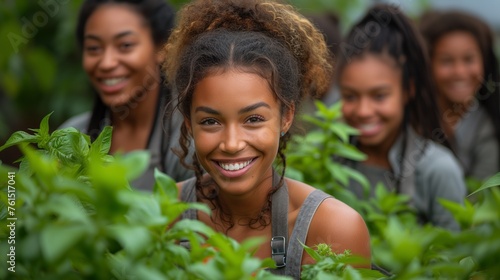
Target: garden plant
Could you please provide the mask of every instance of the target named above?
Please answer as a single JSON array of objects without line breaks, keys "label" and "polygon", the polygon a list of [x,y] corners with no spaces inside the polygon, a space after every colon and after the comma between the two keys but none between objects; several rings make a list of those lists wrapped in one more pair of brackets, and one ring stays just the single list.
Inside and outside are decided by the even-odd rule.
[{"label": "garden plant", "polygon": [[[0,261],[8,266],[0,272],[0,279],[284,279],[268,272],[264,268],[273,266],[271,259],[260,260],[252,256],[252,248],[265,241],[257,238],[239,244],[197,221],[185,220],[175,223],[180,214],[187,209],[194,208],[209,212],[207,208],[195,203],[188,204],[178,201],[176,183],[160,171],[155,174],[156,182],[153,193],[132,190],[128,182],[140,174],[148,164],[148,152],[140,151],[124,154],[109,155],[111,127],[106,128],[93,143],[88,136],[72,128],[49,131],[49,115],[42,120],[39,129],[31,129],[31,133],[20,131],[13,133],[0,151],[15,145],[24,153],[17,169],[5,164],[0,165],[0,241]],[[419,225],[412,211],[406,204],[408,197],[387,191],[383,186],[376,186],[376,198],[360,200],[341,187],[349,180],[359,180],[366,188],[370,187],[362,175],[335,162],[337,156],[361,161],[365,156],[346,141],[357,131],[342,123],[339,104],[327,107],[318,101],[316,115],[304,118],[317,127],[303,136],[296,136],[287,151],[287,169],[288,175],[323,189],[354,207],[364,216],[371,233],[373,262],[377,269],[371,270],[352,268],[360,260],[347,251],[336,255],[325,243],[305,250],[318,262],[303,267],[301,279],[419,279],[428,278],[465,279],[497,279],[500,275],[498,263],[500,256],[500,174],[493,176],[472,193],[464,205],[441,201],[460,223],[463,230],[452,232],[429,225]],[[191,244],[190,251],[178,243],[187,238]]]}]

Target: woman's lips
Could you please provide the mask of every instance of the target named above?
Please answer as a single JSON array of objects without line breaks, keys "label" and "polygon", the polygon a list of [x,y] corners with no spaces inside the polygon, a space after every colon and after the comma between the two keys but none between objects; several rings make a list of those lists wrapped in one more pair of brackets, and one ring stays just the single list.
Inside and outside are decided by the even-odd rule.
[{"label": "woman's lips", "polygon": [[126,86],[127,82],[128,81],[126,77],[116,77],[114,78],[98,79],[99,83],[99,87],[103,93],[113,93],[117,92],[121,90]]},{"label": "woman's lips", "polygon": [[229,178],[233,178],[241,176],[245,174],[250,168],[254,163],[256,158],[253,158],[253,159],[237,161],[227,162],[218,161],[214,160],[216,168],[217,168],[222,175]]}]

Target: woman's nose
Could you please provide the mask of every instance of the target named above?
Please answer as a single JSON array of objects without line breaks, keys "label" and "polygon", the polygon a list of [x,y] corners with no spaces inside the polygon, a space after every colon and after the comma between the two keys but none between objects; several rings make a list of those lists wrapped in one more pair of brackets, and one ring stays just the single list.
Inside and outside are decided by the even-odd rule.
[{"label": "woman's nose", "polygon": [[368,117],[372,115],[373,113],[373,107],[370,101],[366,98],[361,98],[356,109],[356,113],[358,116],[359,117]]},{"label": "woman's nose", "polygon": [[99,68],[103,70],[107,70],[112,69],[118,64],[118,58],[115,52],[111,48],[107,48],[103,53],[101,59],[99,63]]},{"label": "woman's nose", "polygon": [[245,145],[244,136],[236,127],[228,127],[223,135],[224,138],[221,141],[219,146],[220,150],[229,154],[235,154],[244,149]]}]

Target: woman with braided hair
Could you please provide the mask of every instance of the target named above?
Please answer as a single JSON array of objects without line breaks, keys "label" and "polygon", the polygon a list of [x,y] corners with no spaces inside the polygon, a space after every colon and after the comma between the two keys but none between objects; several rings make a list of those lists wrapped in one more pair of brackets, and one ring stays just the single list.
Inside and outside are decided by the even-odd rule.
[{"label": "woman with braided hair", "polygon": [[361,198],[374,195],[376,183],[382,182],[389,190],[409,196],[410,204],[421,224],[427,223],[453,230],[458,230],[459,226],[451,213],[440,204],[440,199],[463,203],[466,194],[462,171],[452,152],[446,147],[447,143],[442,133],[428,62],[424,52],[423,41],[408,17],[398,9],[390,5],[376,5],[366,12],[365,16],[352,28],[341,47],[343,54],[339,56],[337,68],[338,82],[341,94],[343,116],[347,123],[359,130],[360,134],[351,140],[368,157],[362,162],[347,162],[347,164],[365,175],[373,188],[365,189],[352,179],[348,187]]},{"label": "woman with braided hair", "polygon": [[[198,0],[186,5],[179,12],[179,21],[165,47],[165,66],[170,82],[177,93],[177,107],[184,117],[181,133],[181,160],[190,160],[196,177],[178,184],[182,200],[200,202],[209,205],[212,211],[211,215],[193,210],[184,213],[183,218],[196,219],[240,242],[250,237],[263,236],[272,242],[260,245],[255,252],[258,258],[274,258],[277,268],[272,272],[300,278],[301,265],[315,262],[304,250],[299,241],[311,247],[319,243],[330,244],[334,252],[341,253],[347,250],[367,259],[365,266],[369,268],[370,250],[369,233],[361,216],[347,205],[307,184],[284,177],[286,159],[283,151],[289,138],[294,116],[304,96],[321,94],[329,88],[331,67],[323,37],[308,21],[290,6],[267,0],[216,1]],[[187,158],[190,143],[194,143],[195,154],[191,160]],[[277,156],[281,165],[281,173],[272,168]]]}]

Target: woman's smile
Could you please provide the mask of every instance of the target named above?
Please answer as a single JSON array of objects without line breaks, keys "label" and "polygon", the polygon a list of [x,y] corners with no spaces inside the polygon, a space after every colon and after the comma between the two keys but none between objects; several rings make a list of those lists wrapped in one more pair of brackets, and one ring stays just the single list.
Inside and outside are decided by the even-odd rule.
[{"label": "woman's smile", "polygon": [[[195,147],[198,160],[205,170],[210,174],[220,187],[221,191],[238,192],[249,192],[270,176],[274,159],[278,151],[280,136],[282,129],[282,120],[279,102],[270,88],[267,80],[258,75],[241,71],[230,70],[225,72],[220,72],[206,77],[199,82],[194,91],[189,125],[195,142]],[[238,187],[227,185],[229,177],[231,182],[239,182]]]}]

